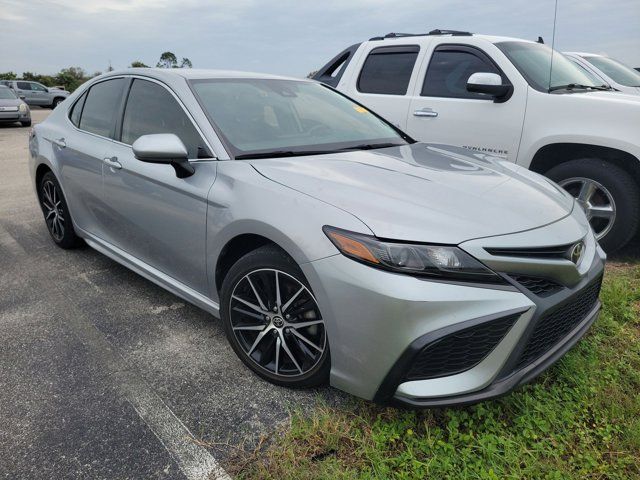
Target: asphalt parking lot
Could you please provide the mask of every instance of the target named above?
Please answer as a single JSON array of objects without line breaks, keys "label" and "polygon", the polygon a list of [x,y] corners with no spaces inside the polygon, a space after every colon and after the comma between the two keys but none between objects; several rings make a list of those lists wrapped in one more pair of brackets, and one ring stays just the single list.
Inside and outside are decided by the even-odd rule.
[{"label": "asphalt parking lot", "polygon": [[[289,407],[311,408],[320,399],[331,403],[344,401],[345,396],[333,389],[294,391],[272,386],[250,373],[234,355],[217,320],[89,248],[66,252],[54,246],[48,235],[27,171],[28,128],[0,125],[0,351],[0,478],[15,479],[63,478],[174,479],[226,478],[221,468],[236,444],[255,442],[287,419]],[[43,121],[51,111],[35,108],[32,113],[34,122]]]}]

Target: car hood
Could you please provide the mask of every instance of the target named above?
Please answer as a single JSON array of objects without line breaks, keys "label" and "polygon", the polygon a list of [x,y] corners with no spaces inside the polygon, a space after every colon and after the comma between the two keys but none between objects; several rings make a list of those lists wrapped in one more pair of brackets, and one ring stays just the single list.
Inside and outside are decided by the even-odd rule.
[{"label": "car hood", "polygon": [[573,199],[553,183],[541,176],[503,160],[456,147],[417,143],[412,145],[365,151],[357,151],[308,157],[251,160],[253,167],[265,177],[349,212],[364,222],[375,235],[381,238],[434,243],[457,244],[471,239],[517,232],[539,227],[557,221],[570,213],[574,203]]},{"label": "car hood", "polygon": [[23,103],[23,101],[19,99],[0,99],[0,107],[13,107],[18,106]]}]

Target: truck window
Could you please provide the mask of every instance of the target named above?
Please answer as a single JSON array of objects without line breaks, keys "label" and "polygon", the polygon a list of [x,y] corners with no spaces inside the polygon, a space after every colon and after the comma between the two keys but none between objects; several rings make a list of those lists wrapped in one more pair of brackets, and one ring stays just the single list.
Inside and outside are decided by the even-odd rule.
[{"label": "truck window", "polygon": [[428,67],[420,96],[478,99],[487,99],[486,95],[468,92],[466,87],[467,81],[473,73],[483,72],[501,74],[499,70],[490,62],[486,60],[469,48],[439,47],[434,51]]},{"label": "truck window", "polygon": [[365,61],[359,76],[357,84],[358,91],[362,93],[369,93],[393,95],[406,95],[411,76],[419,51],[419,46],[408,46],[380,47],[371,51]]}]

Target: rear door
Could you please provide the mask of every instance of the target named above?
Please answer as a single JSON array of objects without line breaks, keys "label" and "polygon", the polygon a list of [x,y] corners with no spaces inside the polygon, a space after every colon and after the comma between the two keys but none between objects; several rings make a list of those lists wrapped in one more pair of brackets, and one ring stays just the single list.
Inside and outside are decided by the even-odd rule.
[{"label": "rear door", "polygon": [[33,105],[38,105],[35,91],[32,91],[31,82],[17,81],[15,85],[16,85],[16,93],[19,97],[23,97],[26,104]]},{"label": "rear door", "polygon": [[[147,79],[135,78],[131,83],[116,142],[110,145],[106,156],[110,162],[104,166],[104,213],[107,224],[107,241],[143,262],[203,294],[208,294],[205,254],[207,195],[216,177],[217,161],[211,158],[210,148],[178,99],[164,84]],[[195,173],[188,178],[180,179],[171,165],[140,162],[135,158],[131,146],[141,135],[172,132],[181,139],[187,148]]]},{"label": "rear door", "polygon": [[121,104],[125,83],[125,78],[117,78],[96,83],[74,103],[70,111],[68,128],[58,133],[51,139],[54,152],[58,160],[68,203],[75,223],[79,228],[100,238],[105,238],[104,217],[105,207],[102,194],[102,173],[103,161],[109,148],[113,143],[112,139],[115,129],[117,113]]},{"label": "rear door", "polygon": [[420,79],[416,84],[415,92],[411,99],[407,124],[407,132],[416,139],[427,142],[449,144],[468,148],[491,155],[502,157],[515,162],[519,145],[526,106],[527,88],[515,83],[512,96],[505,101],[495,102],[492,97],[467,91],[466,82],[473,73],[481,72],[496,73],[502,77],[503,84],[512,83],[495,61],[478,46],[441,43],[435,46],[420,70]]},{"label": "rear door", "polygon": [[382,116],[401,129],[405,129],[407,115],[411,100],[410,93],[413,89],[417,78],[416,72],[421,49],[418,44],[390,45],[385,45],[380,42],[370,42],[365,49],[357,66],[357,70],[346,93],[372,110]]}]

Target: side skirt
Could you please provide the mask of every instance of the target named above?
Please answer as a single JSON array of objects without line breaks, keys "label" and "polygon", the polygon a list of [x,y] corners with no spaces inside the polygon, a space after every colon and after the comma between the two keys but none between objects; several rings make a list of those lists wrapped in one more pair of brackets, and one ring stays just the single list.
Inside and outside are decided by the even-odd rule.
[{"label": "side skirt", "polygon": [[106,256],[119,263],[168,291],[181,298],[210,313],[217,318],[220,318],[219,305],[210,299],[177,280],[169,276],[136,258],[115,246],[90,234],[74,225],[75,229],[88,245]]}]

